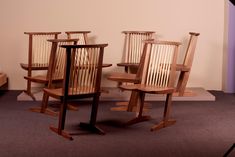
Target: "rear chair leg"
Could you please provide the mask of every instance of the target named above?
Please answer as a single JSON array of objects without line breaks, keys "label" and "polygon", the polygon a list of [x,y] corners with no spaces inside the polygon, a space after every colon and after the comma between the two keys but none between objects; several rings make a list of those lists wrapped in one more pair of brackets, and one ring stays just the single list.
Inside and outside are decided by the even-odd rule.
[{"label": "rear chair leg", "polygon": [[43,95],[43,99],[41,103],[41,107],[34,107],[29,109],[30,111],[40,113],[44,113],[51,116],[58,116],[58,113],[52,110],[47,107],[48,105],[48,101],[49,97],[48,95],[44,93]]},{"label": "rear chair leg", "polygon": [[28,79],[27,82],[27,89],[23,91],[27,94],[27,95],[31,97],[35,102],[36,100],[36,99],[32,93],[31,90],[31,83]]},{"label": "rear chair leg", "polygon": [[88,123],[82,123],[84,122],[80,123],[80,125],[79,126],[84,129],[89,131],[103,135],[106,133],[100,128],[96,126],[96,121],[98,109],[98,105],[99,99],[100,94],[95,94],[95,96],[93,98],[91,113],[90,118],[90,122]]},{"label": "rear chair leg", "polygon": [[163,120],[159,123],[155,125],[151,128],[151,131],[160,130],[158,129],[164,128],[168,126],[172,125],[176,123],[176,120],[172,119],[169,119],[170,114],[171,110],[172,98],[172,93],[168,94],[167,93],[166,99],[164,111]]},{"label": "rear chair leg", "polygon": [[73,140],[72,136],[68,133],[65,131],[64,130],[65,122],[66,114],[67,106],[67,102],[65,99],[61,105],[60,111],[59,118],[58,128],[51,126],[50,127],[51,130],[61,136],[67,139],[72,140]]},{"label": "rear chair leg", "polygon": [[141,122],[150,120],[152,118],[149,116],[143,116],[142,113],[143,115],[144,101],[145,97],[145,93],[141,92],[139,92],[137,93],[136,91],[136,96],[138,96],[134,99],[137,99],[136,103],[138,104],[135,106],[139,107],[139,111],[137,117],[136,117],[133,119],[129,121],[124,124],[126,126],[135,124]]}]

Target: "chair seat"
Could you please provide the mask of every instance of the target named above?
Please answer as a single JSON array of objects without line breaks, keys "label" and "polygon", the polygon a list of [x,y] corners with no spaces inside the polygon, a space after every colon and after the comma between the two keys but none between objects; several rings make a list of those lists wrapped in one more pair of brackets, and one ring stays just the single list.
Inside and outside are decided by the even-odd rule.
[{"label": "chair seat", "polygon": [[176,88],[171,87],[173,88],[169,87],[163,87],[149,86],[138,84],[135,84],[131,85],[121,85],[120,87],[121,89],[130,90],[135,90],[149,93],[154,94],[160,94],[173,93],[175,89]]},{"label": "chair seat", "polygon": [[[32,65],[31,68],[33,70],[47,70],[48,68],[48,63],[42,64],[36,64],[36,63]],[[20,63],[20,66],[25,70],[29,70],[29,65],[28,64]]]},{"label": "chair seat", "polygon": [[123,82],[138,83],[140,82],[140,78],[138,78],[137,79],[136,74],[124,73],[114,73],[110,75],[106,78],[113,81]]},{"label": "chair seat", "polygon": [[103,68],[110,67],[113,65],[110,63],[106,63],[102,64],[102,66]]},{"label": "chair seat", "polygon": [[[68,92],[68,97],[75,96],[77,97],[75,98],[84,98],[89,95],[93,95],[95,92],[94,93],[94,88],[88,87],[80,87],[80,88],[75,91],[77,92],[74,92],[74,89],[73,91],[71,87]],[[64,95],[62,88],[50,89],[52,88],[48,89],[50,88],[45,88],[43,89],[45,93],[46,93],[50,96],[57,99],[61,99]]]},{"label": "chair seat", "polygon": [[[191,68],[182,64],[176,64],[176,71],[189,71],[190,69]],[[118,63],[117,66],[121,66],[128,67],[138,68],[139,64],[137,63]]]},{"label": "chair seat", "polygon": [[[48,78],[47,80],[46,75],[38,75],[31,77],[25,76],[24,78],[27,80],[29,80],[33,82],[40,83],[48,83]],[[59,82],[63,80],[62,78],[55,78],[57,79],[52,79],[53,82]]]},{"label": "chair seat", "polygon": [[117,66],[129,67],[132,68],[133,67],[134,68],[138,68],[139,64],[140,63],[117,63]]}]

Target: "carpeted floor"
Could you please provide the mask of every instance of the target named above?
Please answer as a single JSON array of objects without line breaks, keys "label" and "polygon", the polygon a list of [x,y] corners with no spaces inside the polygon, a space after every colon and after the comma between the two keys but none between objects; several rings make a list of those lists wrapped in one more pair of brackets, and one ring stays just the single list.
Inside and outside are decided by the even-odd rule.
[{"label": "carpeted floor", "polygon": [[[184,102],[178,101],[173,102],[173,110],[172,117],[176,119],[177,123],[170,127],[154,132],[150,132],[150,127],[161,119],[163,110],[163,102],[151,102],[153,108],[147,113],[152,116],[152,120],[124,128],[119,125],[120,123],[128,120],[136,114],[132,113],[110,111],[110,107],[115,106],[114,102],[100,102],[98,117],[98,124],[102,129],[106,131],[106,135],[97,135],[84,132],[78,129],[78,123],[89,119],[90,111],[90,105],[82,103],[79,106],[79,111],[68,111],[66,126],[66,130],[78,134],[74,136],[74,140],[70,141],[58,136],[49,130],[49,125],[57,125],[57,118],[28,111],[29,107],[39,106],[41,102],[23,101],[17,101],[17,96],[22,91],[9,91],[5,92],[1,92],[0,101],[0,156],[3,157],[88,157],[97,157],[101,156],[106,157],[182,157],[222,157],[227,150],[235,141],[235,94],[227,94],[217,91],[210,91],[216,97],[216,101],[208,102],[203,102],[197,101],[193,102],[185,101]],[[235,156],[235,148],[229,156]]]}]

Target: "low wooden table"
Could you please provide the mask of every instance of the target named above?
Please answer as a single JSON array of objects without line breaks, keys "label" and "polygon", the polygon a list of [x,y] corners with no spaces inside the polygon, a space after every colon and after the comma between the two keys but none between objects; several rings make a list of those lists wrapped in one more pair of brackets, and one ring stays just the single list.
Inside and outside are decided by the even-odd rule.
[{"label": "low wooden table", "polygon": [[6,74],[2,73],[0,73],[0,87],[6,84],[7,82],[7,78]]}]

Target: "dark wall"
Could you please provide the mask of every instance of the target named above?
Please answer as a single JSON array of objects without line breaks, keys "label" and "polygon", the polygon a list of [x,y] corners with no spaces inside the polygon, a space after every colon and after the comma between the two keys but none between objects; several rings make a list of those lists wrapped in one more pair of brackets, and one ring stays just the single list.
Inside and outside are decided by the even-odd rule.
[{"label": "dark wall", "polygon": [[234,6],[235,4],[235,0],[230,0],[230,1]]}]

